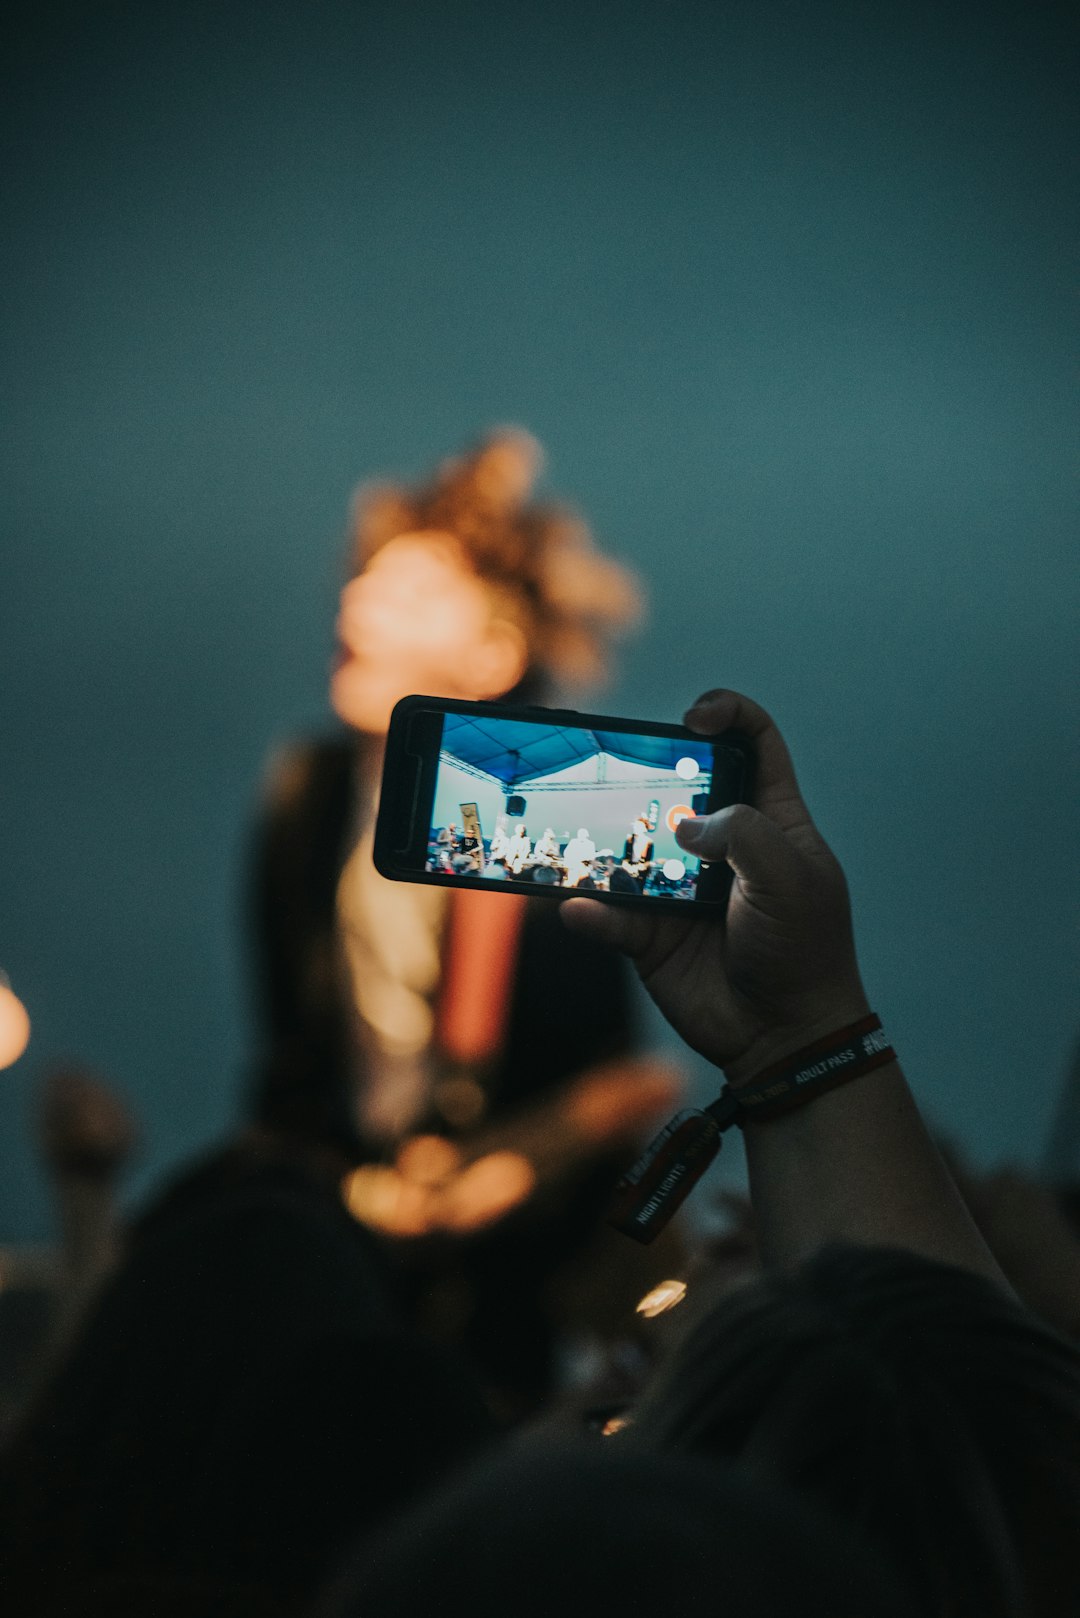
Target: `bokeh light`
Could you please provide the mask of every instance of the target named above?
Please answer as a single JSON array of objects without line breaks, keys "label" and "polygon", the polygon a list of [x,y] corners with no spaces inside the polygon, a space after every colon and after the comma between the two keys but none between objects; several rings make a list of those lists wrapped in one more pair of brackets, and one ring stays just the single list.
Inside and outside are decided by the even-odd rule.
[{"label": "bokeh light", "polygon": [[9,1067],[21,1057],[29,1042],[31,1028],[29,1016],[23,1004],[11,989],[6,977],[0,972],[0,1068]]},{"label": "bokeh light", "polygon": [[687,1284],[680,1280],[667,1280],[660,1283],[642,1298],[636,1307],[636,1312],[646,1318],[654,1318],[676,1306],[683,1301],[687,1293]]}]

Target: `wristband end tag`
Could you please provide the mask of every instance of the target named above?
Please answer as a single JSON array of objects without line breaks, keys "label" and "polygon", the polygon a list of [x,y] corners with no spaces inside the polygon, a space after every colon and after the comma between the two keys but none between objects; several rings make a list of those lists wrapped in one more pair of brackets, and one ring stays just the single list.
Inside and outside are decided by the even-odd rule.
[{"label": "wristband end tag", "polygon": [[634,1166],[625,1173],[616,1186],[608,1221],[620,1232],[643,1244],[649,1244],[667,1225],[719,1152],[722,1142],[721,1127],[715,1118],[702,1111],[686,1110],[676,1115],[654,1140]]}]

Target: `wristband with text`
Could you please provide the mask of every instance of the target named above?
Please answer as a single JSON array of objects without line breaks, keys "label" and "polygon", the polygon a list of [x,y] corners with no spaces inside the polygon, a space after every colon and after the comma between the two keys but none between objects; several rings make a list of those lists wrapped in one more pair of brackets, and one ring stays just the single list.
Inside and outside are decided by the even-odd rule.
[{"label": "wristband with text", "polygon": [[670,1221],[721,1149],[723,1133],[730,1127],[769,1121],[807,1103],[827,1091],[894,1061],[896,1056],[877,1016],[872,1014],[788,1056],[759,1073],[752,1081],[735,1088],[728,1083],[717,1100],[701,1110],[689,1109],[679,1113],[653,1141],[638,1161],[623,1175],[616,1187],[608,1221],[619,1231],[644,1244],[651,1242]]}]

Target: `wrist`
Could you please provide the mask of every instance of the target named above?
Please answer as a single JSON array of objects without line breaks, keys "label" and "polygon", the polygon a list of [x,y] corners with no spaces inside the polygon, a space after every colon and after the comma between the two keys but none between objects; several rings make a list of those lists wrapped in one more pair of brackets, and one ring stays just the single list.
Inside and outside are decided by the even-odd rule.
[{"label": "wrist", "polygon": [[835,1031],[846,1028],[866,1017],[871,1009],[861,985],[855,984],[849,989],[830,994],[800,1017],[776,1021],[763,1028],[743,1053],[722,1067],[728,1083],[733,1090],[750,1084],[761,1072],[823,1039]]}]

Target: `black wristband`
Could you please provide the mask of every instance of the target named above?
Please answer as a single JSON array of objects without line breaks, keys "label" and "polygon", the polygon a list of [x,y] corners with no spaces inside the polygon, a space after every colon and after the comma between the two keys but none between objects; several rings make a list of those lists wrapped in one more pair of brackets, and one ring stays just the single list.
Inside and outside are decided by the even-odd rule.
[{"label": "black wristband", "polygon": [[702,1110],[690,1109],[676,1115],[618,1182],[608,1220],[617,1230],[644,1244],[650,1243],[670,1221],[721,1149],[723,1133],[734,1125],[769,1121],[813,1100],[825,1092],[897,1059],[877,1016],[873,1013],[768,1067],[749,1084],[736,1088],[727,1084],[718,1099]]},{"label": "black wristband", "polygon": [[778,1117],[814,1099],[819,1095],[896,1060],[896,1055],[877,1015],[870,1015],[788,1056],[759,1073],[751,1083],[735,1088],[728,1086],[740,1109],[739,1124]]}]

